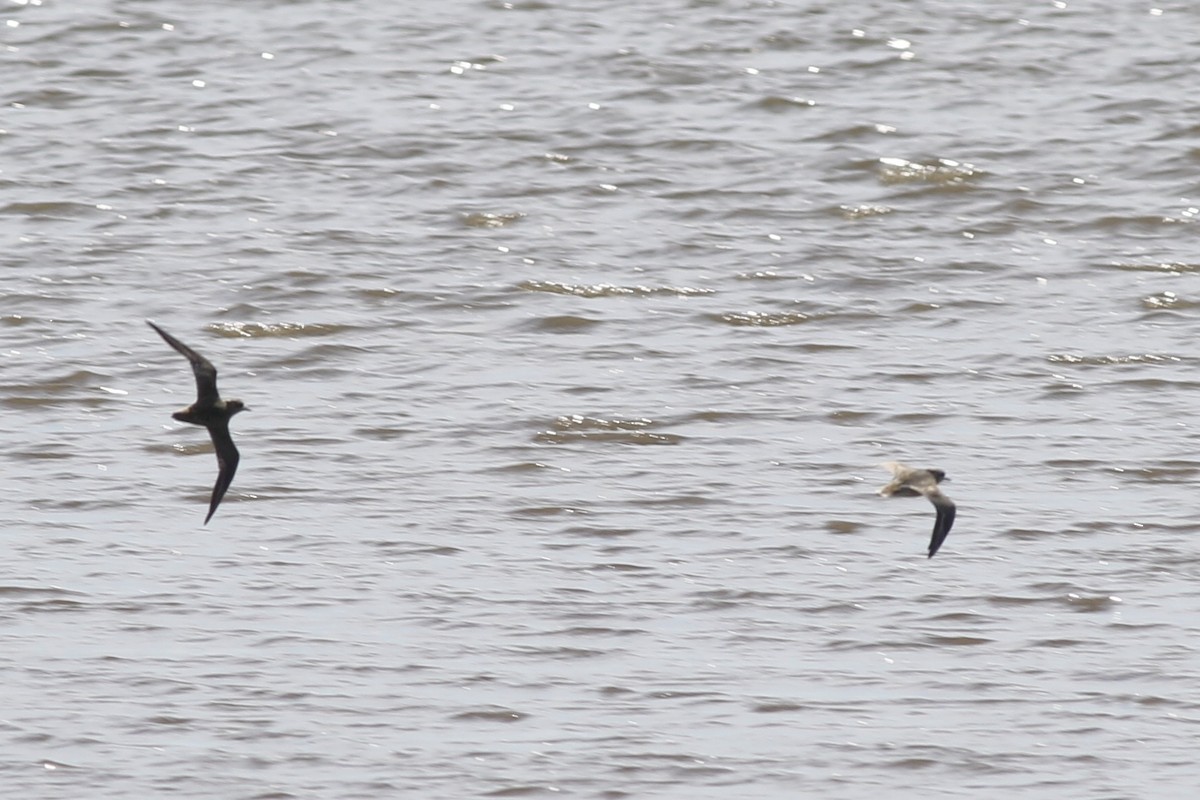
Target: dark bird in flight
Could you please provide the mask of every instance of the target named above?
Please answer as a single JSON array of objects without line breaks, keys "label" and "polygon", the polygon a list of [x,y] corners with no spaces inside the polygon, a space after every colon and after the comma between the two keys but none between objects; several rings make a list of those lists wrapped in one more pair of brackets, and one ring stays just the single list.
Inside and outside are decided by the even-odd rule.
[{"label": "dark bird in flight", "polygon": [[940,490],[939,483],[947,479],[943,470],[914,468],[898,462],[887,462],[881,465],[893,472],[893,480],[879,490],[879,494],[888,497],[908,497],[923,496],[931,502],[936,510],[936,518],[928,551],[928,557],[932,558],[944,542],[952,527],[956,513],[956,505]]},{"label": "dark bird in flight", "polygon": [[204,523],[211,519],[232,481],[240,458],[229,431],[229,420],[236,414],[247,409],[242,401],[233,399],[223,401],[219,396],[216,383],[217,371],[211,362],[153,323],[146,322],[172,347],[190,361],[195,376],[197,388],[197,401],[190,406],[172,414],[175,420],[207,427],[214,446],[219,468],[218,476],[212,492],[209,510]]}]

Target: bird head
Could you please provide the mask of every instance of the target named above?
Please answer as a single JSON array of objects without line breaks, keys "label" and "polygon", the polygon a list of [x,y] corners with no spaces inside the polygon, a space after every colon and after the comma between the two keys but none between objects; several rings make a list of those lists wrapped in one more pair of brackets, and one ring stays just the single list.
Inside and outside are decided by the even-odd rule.
[{"label": "bird head", "polygon": [[936,469],[929,469],[928,472],[934,477],[936,482],[940,483],[948,480],[944,471]]},{"label": "bird head", "polygon": [[242,411],[249,410],[241,400],[233,399],[225,401],[225,406],[231,416]]}]

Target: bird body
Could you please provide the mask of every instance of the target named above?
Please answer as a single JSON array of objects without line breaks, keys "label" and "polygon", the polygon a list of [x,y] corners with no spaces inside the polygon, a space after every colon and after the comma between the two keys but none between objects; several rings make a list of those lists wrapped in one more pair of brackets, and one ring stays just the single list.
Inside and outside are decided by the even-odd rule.
[{"label": "bird body", "polygon": [[936,509],[936,518],[928,550],[928,557],[932,558],[944,542],[953,524],[956,514],[956,506],[940,489],[939,484],[948,478],[942,470],[914,468],[898,462],[887,462],[881,465],[893,472],[893,480],[879,490],[879,494],[888,497],[911,497],[922,496],[928,499]]},{"label": "bird body", "polygon": [[240,457],[229,430],[229,421],[236,414],[247,409],[241,400],[221,400],[216,383],[217,371],[211,362],[152,322],[148,323],[169,345],[188,359],[192,366],[197,386],[197,399],[195,403],[172,414],[172,418],[179,421],[206,427],[212,440],[218,461],[219,472],[211,497],[209,511],[203,523],[208,523],[228,489],[236,472]]}]

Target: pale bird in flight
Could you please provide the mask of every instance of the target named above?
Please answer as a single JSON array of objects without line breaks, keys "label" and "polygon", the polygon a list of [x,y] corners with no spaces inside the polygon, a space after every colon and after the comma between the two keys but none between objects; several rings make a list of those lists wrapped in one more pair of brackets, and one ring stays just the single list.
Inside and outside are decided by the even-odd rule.
[{"label": "pale bird in flight", "polygon": [[942,470],[914,468],[898,462],[887,462],[881,465],[893,472],[893,480],[879,490],[879,494],[888,497],[908,497],[923,496],[931,502],[936,510],[936,518],[928,550],[928,557],[932,558],[944,542],[952,527],[956,513],[956,506],[940,489],[939,484],[948,478]]}]

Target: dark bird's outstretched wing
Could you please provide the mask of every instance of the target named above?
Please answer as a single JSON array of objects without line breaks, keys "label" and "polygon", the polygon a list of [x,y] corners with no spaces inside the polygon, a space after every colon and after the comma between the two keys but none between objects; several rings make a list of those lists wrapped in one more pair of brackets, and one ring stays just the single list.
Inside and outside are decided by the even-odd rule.
[{"label": "dark bird's outstretched wing", "polygon": [[[147,324],[155,330],[170,346],[183,355],[190,361],[195,376],[197,387],[197,406],[208,407],[215,405],[220,401],[216,383],[217,375],[217,370],[211,362],[155,324],[147,320]],[[234,462],[236,466],[236,450],[234,450],[235,457]]]},{"label": "dark bird's outstretched wing", "polygon": [[210,520],[232,482],[237,469],[240,457],[231,437],[227,421],[213,423],[207,426],[214,445],[219,467],[219,473],[211,495],[210,508],[205,520],[205,525]]},{"label": "dark bird's outstretched wing", "polygon": [[950,531],[956,516],[956,506],[951,500],[935,488],[932,492],[928,492],[926,495],[936,509],[936,517],[928,552],[928,557],[932,558],[944,542]]}]

